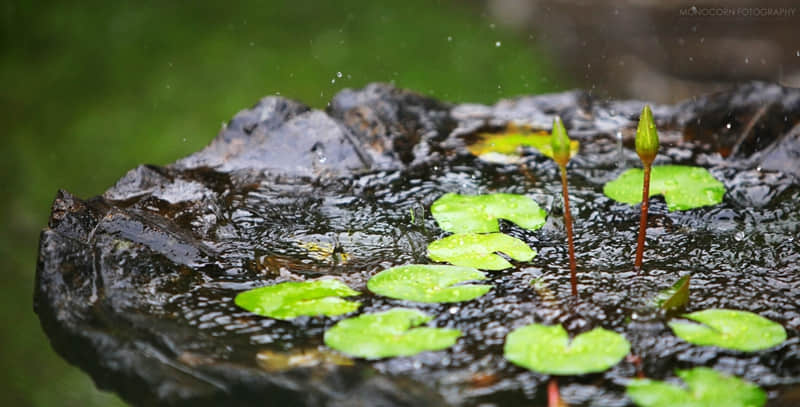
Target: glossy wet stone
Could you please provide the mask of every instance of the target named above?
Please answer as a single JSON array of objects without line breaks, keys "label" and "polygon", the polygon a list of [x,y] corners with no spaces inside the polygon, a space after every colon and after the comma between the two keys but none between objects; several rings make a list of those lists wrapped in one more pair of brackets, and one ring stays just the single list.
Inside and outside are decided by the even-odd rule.
[{"label": "glossy wet stone", "polygon": [[[338,94],[325,113],[282,98],[270,97],[237,115],[206,149],[165,167],[142,166],[132,170],[103,195],[85,200],[59,191],[41,239],[35,295],[36,311],[56,351],[89,373],[101,388],[112,389],[136,405],[251,405],[266,401],[296,405],[543,405],[547,377],[518,367],[502,358],[505,337],[512,330],[533,323],[562,326],[573,336],[599,326],[626,335],[648,378],[672,378],[674,369],[707,366],[765,387],[772,405],[785,405],[800,385],[800,248],[797,238],[800,227],[798,163],[784,159],[797,151],[800,91],[756,83],[677,105],[652,107],[662,146],[655,164],[699,165],[708,169],[728,190],[720,205],[670,212],[662,198],[652,198],[643,276],[631,272],[638,220],[638,207],[614,202],[602,194],[602,186],[638,162],[632,142],[642,102],[595,100],[581,91],[500,101],[494,106],[448,104],[381,84]],[[549,213],[543,228],[531,232],[502,220],[499,229],[538,250],[537,257],[501,272],[486,272],[492,290],[472,301],[443,304],[422,304],[376,296],[365,289],[368,278],[382,270],[399,265],[429,263],[427,245],[447,235],[430,215],[431,204],[447,192],[475,195],[493,193],[525,194]],[[256,315],[235,306],[235,295],[251,288],[332,275],[362,295],[347,298],[364,304],[358,313],[377,313],[402,305],[435,316],[428,326],[462,331],[459,340],[451,348],[407,357],[340,363],[323,344],[323,332],[345,317],[302,317],[285,322]],[[716,308],[747,310],[777,322],[787,330],[787,340],[774,348],[750,354],[690,345],[671,334],[664,315],[649,305],[652,297],[690,271],[692,275],[687,312]],[[557,165],[531,150],[521,157],[521,165],[498,165],[478,160],[465,148],[473,133],[500,130],[510,123],[547,131],[556,113],[562,117],[571,136],[581,141],[581,151],[569,163],[580,298],[571,299]],[[570,405],[630,406],[624,394],[624,382],[635,375],[635,367],[625,360],[606,372],[560,379],[562,395]],[[265,369],[264,354],[288,367]],[[312,362],[289,362],[302,354]]]}]

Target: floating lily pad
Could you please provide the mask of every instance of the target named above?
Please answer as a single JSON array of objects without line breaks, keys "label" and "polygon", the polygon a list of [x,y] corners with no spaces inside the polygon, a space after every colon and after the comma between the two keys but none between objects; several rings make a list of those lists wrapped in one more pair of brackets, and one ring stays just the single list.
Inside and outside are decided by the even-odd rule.
[{"label": "floating lily pad", "polygon": [[686,341],[695,345],[712,346],[743,351],[756,351],[769,348],[779,344],[786,339],[785,329],[779,324],[751,312],[723,309],[711,309],[687,314],[682,316],[700,323],[672,321],[668,324],[675,334]]},{"label": "floating lily pad", "polygon": [[683,307],[688,303],[689,297],[690,273],[681,278],[669,288],[657,294],[653,301],[653,305],[666,311],[675,310]]},{"label": "floating lily pad", "polygon": [[260,315],[278,319],[288,320],[300,316],[336,316],[357,310],[361,306],[359,302],[345,300],[339,297],[353,296],[360,294],[338,280],[332,279],[298,282],[286,282],[270,286],[262,287],[240,293],[235,298],[236,305],[249,311]]},{"label": "floating lily pad", "polygon": [[[697,167],[676,165],[652,166],[650,189],[649,193],[651,197],[659,194],[663,195],[670,211],[679,210],[684,210],[721,203],[725,190],[724,185],[713,177],[705,168]],[[633,205],[641,203],[643,182],[643,171],[639,169],[629,169],[615,180],[608,183],[604,186],[604,194],[617,201]]]},{"label": "floating lily pad", "polygon": [[377,274],[369,280],[367,286],[370,291],[386,297],[426,303],[467,301],[484,295],[493,286],[489,285],[454,285],[463,282],[486,279],[485,274],[471,267],[440,265],[406,265],[387,269]]},{"label": "floating lily pad", "polygon": [[518,261],[529,261],[536,255],[536,251],[531,249],[526,243],[521,240],[502,233],[478,234],[466,233],[464,234],[455,234],[433,242],[428,247],[428,255],[433,261],[448,262],[455,265],[472,267],[489,270],[503,270],[513,265],[500,256],[494,253],[501,252]]},{"label": "floating lily pad", "polygon": [[388,311],[364,315],[340,321],[324,334],[324,341],[327,346],[352,356],[373,359],[400,356],[410,356],[421,352],[441,350],[452,346],[461,334],[459,330],[427,327],[414,328],[429,321],[433,318],[417,310],[399,308],[395,308]]},{"label": "floating lily pad", "polygon": [[[482,133],[478,135],[478,139],[467,147],[472,154],[481,157],[493,154],[499,154],[515,156],[519,156],[521,147],[530,147],[535,149],[544,155],[552,158],[553,154],[551,143],[551,135],[547,132],[542,131],[529,133],[517,131],[502,133]],[[570,141],[570,156],[574,156],[579,151],[579,145],[578,141]]]},{"label": "floating lily pad", "polygon": [[501,193],[484,195],[463,195],[452,193],[447,193],[435,201],[431,208],[432,214],[441,228],[452,233],[487,233],[499,231],[498,218],[506,219],[525,229],[535,230],[545,225],[546,213],[538,204],[528,197],[521,195]]},{"label": "floating lily pad", "polygon": [[688,389],[669,383],[647,379],[634,379],[627,386],[626,393],[639,407],[714,407],[718,406],[733,407],[759,407],[764,405],[767,399],[765,392],[756,385],[731,376],[723,375],[709,368],[699,367],[689,370],[679,370],[675,372],[686,384]]},{"label": "floating lily pad", "polygon": [[596,328],[575,337],[570,344],[567,332],[559,325],[551,326],[532,324],[514,330],[507,336],[504,351],[505,358],[518,365],[540,373],[559,375],[568,375],[583,374],[603,371],[616,364],[629,353],[630,346],[627,340],[618,333],[601,328]]}]

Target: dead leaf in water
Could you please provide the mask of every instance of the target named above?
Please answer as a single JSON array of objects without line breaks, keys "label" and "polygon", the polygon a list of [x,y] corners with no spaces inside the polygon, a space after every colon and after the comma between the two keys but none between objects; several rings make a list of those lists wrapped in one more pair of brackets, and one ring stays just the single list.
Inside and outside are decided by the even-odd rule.
[{"label": "dead leaf in water", "polygon": [[268,350],[261,350],[256,356],[257,364],[263,369],[269,372],[279,372],[289,370],[295,368],[301,368],[314,367],[326,365],[331,366],[351,366],[354,364],[353,360],[343,355],[333,352],[316,349],[301,349],[286,353],[276,352]]}]

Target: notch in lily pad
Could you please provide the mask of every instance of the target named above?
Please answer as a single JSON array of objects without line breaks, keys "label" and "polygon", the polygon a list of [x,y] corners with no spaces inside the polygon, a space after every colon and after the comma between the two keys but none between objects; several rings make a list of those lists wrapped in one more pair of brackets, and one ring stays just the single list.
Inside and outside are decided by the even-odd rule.
[{"label": "notch in lily pad", "polygon": [[767,401],[766,393],[756,385],[732,376],[725,375],[703,366],[688,370],[676,370],[677,376],[686,384],[686,388],[670,383],[648,379],[634,379],[626,387],[626,393],[637,406],[644,407],[671,407],[675,406],[696,407],[716,406],[735,407],[762,407]]},{"label": "notch in lily pad", "polygon": [[683,315],[683,317],[696,322],[670,321],[669,326],[678,337],[692,344],[704,346],[711,346],[747,352],[752,352],[770,348],[783,342],[787,336],[785,329],[779,324],[752,312],[724,309],[710,309]]},{"label": "notch in lily pad", "polygon": [[525,229],[536,230],[544,225],[547,214],[537,203],[530,198],[523,195],[500,193],[481,195],[464,195],[452,193],[447,193],[435,201],[431,207],[431,213],[438,224],[443,230],[453,233],[490,233],[499,231],[498,219],[505,219]]},{"label": "notch in lily pad", "polygon": [[501,252],[515,260],[525,262],[530,261],[537,253],[521,240],[502,233],[477,234],[471,233],[455,234],[433,242],[428,247],[428,257],[437,262],[446,262],[459,266],[464,266],[487,270],[502,270],[512,267],[511,263],[495,253]]},{"label": "notch in lily pad", "polygon": [[333,279],[322,279],[322,280],[299,282],[286,282],[254,289],[239,293],[235,298],[235,304],[244,309],[259,315],[278,319],[287,320],[302,316],[336,316],[355,311],[361,306],[360,302],[346,300],[342,298],[361,294],[340,281]]},{"label": "notch in lily pad", "polygon": [[418,326],[430,321],[432,317],[417,310],[401,308],[395,308],[388,311],[362,315],[340,321],[324,334],[324,341],[327,346],[351,356],[369,359],[414,355],[426,351],[435,351],[442,350],[454,345],[461,334],[460,330]]},{"label": "notch in lily pad", "polygon": [[505,358],[515,364],[540,373],[558,375],[575,375],[602,372],[619,363],[630,352],[630,344],[623,336],[615,332],[599,327],[578,335],[570,342],[567,333],[561,325],[548,326],[534,323],[514,330],[507,336],[504,351]]},{"label": "notch in lily pad", "polygon": [[368,289],[376,294],[392,298],[411,301],[429,303],[442,303],[468,301],[486,294],[491,289],[492,285],[468,284],[458,284],[470,281],[486,280],[486,275],[478,270],[470,267],[443,265],[407,265],[391,268],[383,271],[370,278],[367,284]]}]

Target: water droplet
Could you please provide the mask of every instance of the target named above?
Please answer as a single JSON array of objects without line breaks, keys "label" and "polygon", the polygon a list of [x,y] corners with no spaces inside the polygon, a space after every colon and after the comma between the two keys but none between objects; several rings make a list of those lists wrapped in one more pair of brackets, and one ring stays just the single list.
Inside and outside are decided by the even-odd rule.
[{"label": "water droplet", "polygon": [[496,47],[500,47],[501,45],[501,41],[496,41],[495,44]]},{"label": "water droplet", "polygon": [[331,84],[334,84],[336,80],[335,79],[331,79]]},{"label": "water droplet", "polygon": [[744,59],[745,64],[749,64],[750,61],[748,56],[747,58],[746,56],[745,61]]},{"label": "water droplet", "polygon": [[452,36],[448,36],[447,39],[448,42],[452,42],[453,38]]}]

